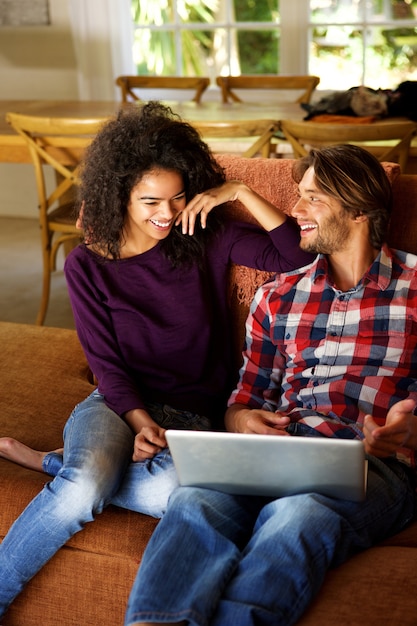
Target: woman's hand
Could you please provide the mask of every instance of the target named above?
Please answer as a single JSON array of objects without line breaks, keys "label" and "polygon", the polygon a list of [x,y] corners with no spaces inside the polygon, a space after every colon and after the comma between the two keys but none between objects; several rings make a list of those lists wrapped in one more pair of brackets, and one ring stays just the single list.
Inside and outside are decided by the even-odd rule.
[{"label": "woman's hand", "polygon": [[244,186],[240,181],[229,181],[218,187],[209,189],[197,195],[190,201],[176,220],[176,225],[182,224],[182,230],[183,234],[193,235],[197,216],[200,215],[201,226],[205,229],[207,222],[207,217],[211,210],[217,206],[237,199],[240,188]]},{"label": "woman's hand", "polygon": [[185,234],[193,235],[197,216],[200,215],[202,229],[206,227],[207,217],[211,210],[217,206],[232,201],[239,200],[248,211],[266,231],[270,231],[283,224],[287,219],[284,213],[241,181],[234,180],[228,181],[219,187],[210,189],[200,194],[198,194],[190,201],[176,220],[176,225],[182,224],[182,232]]},{"label": "woman's hand", "polygon": [[163,449],[167,447],[167,443],[165,437],[165,430],[157,425],[153,426],[145,426],[135,435],[134,448],[132,459],[134,462],[143,461],[152,458]]},{"label": "woman's hand", "polygon": [[168,446],[165,437],[165,429],[161,427],[154,421],[146,410],[137,408],[125,413],[124,418],[135,434],[134,447],[132,459],[135,462],[141,461],[152,458],[164,448]]}]

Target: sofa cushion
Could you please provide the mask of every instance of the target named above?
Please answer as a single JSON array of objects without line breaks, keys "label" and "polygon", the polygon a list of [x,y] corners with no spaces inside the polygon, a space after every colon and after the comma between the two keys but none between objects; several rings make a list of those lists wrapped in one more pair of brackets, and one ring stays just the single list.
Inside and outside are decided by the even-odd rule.
[{"label": "sofa cushion", "polygon": [[356,555],[340,567],[329,572],[319,595],[301,619],[297,622],[297,626],[316,626],[324,624],[350,626],[377,624],[381,626],[415,626],[417,613],[417,595],[414,589],[414,582],[417,565],[417,548],[377,546]]},{"label": "sofa cushion", "polygon": [[[13,604],[4,620],[4,624],[34,626],[40,623],[39,614],[48,616],[48,623],[93,625],[107,622],[111,615],[111,623],[122,623],[127,598],[146,544],[157,523],[155,519],[129,511],[110,506],[95,521],[73,537],[36,576]],[[0,435],[13,436],[38,449],[47,450],[61,446],[63,427],[75,404],[85,398],[94,388],[89,370],[75,331],[0,322],[0,344],[2,348],[0,367],[1,392],[0,397]],[[49,478],[45,475],[0,459],[1,489],[0,540],[4,538],[10,526],[33,497],[37,495]],[[37,608],[27,613],[22,623],[21,612],[23,606]],[[76,562],[76,574],[68,576]],[[89,606],[94,597],[94,609]]]}]

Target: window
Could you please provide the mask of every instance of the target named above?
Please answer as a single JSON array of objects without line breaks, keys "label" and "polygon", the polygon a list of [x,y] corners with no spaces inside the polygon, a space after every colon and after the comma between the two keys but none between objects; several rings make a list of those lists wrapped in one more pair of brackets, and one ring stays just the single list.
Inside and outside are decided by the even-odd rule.
[{"label": "window", "polygon": [[175,75],[207,75],[213,80],[218,74],[306,73],[315,74],[321,77],[320,89],[346,89],[361,83],[371,87],[391,88],[404,80],[417,80],[417,0],[184,0],[131,0],[132,12],[135,30],[133,56],[138,74]]},{"label": "window", "polygon": [[344,0],[334,1],[312,0],[309,27],[310,43],[309,72],[321,76],[320,87],[330,89],[346,89],[346,76],[351,86],[363,84],[373,88],[391,88],[405,80],[417,80],[417,2],[410,0]]},{"label": "window", "polygon": [[132,10],[135,27],[134,60],[139,74],[178,75],[207,75],[213,78],[219,74],[262,73],[279,73],[279,37],[280,31],[279,0],[175,0],[132,0]]}]

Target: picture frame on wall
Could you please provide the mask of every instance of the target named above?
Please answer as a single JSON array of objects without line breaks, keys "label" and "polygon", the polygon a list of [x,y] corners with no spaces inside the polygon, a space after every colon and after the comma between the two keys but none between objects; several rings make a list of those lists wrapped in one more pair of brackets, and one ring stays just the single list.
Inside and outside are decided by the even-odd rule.
[{"label": "picture frame on wall", "polygon": [[49,5],[49,0],[0,0],[0,26],[16,27],[23,26],[41,26],[50,24]]}]

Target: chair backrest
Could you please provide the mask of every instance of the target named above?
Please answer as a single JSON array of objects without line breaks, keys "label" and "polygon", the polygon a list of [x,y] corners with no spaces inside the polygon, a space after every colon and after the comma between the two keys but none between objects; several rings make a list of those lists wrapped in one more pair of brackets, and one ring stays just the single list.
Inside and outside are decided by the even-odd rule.
[{"label": "chair backrest", "polygon": [[123,75],[116,78],[116,84],[121,90],[122,102],[144,100],[149,98],[141,97],[145,94],[138,95],[137,90],[191,90],[195,93],[191,100],[195,102],[199,103],[204,92],[210,84],[210,79],[206,77],[187,77],[171,76],[167,77],[157,76],[135,76]]},{"label": "chair backrest", "polygon": [[271,152],[271,140],[274,135],[279,129],[278,122],[271,120],[262,119],[260,120],[244,120],[217,122],[190,122],[199,132],[202,137],[208,144],[214,153],[224,153],[231,152],[249,158],[257,156],[269,157]]},{"label": "chair backrest", "polygon": [[[108,118],[55,118],[26,115],[8,112],[5,119],[25,141],[30,153],[35,170],[36,181],[41,219],[47,219],[49,211],[55,206],[65,201],[71,188],[78,184],[77,170],[81,157],[95,135]],[[46,166],[50,166],[55,172],[55,183],[51,191],[47,181],[52,178],[46,174]]]},{"label": "chair backrest", "polygon": [[234,90],[258,90],[262,89],[266,90],[297,91],[297,96],[294,101],[298,103],[309,103],[313,92],[320,81],[319,77],[311,75],[241,75],[239,76],[220,76],[216,78],[216,84],[221,87],[222,101],[225,103],[230,101],[241,102],[242,100]]},{"label": "chair backrest", "polygon": [[410,121],[384,121],[367,124],[346,124],[288,120],[280,120],[280,130],[293,148],[294,156],[298,158],[306,155],[311,148],[326,145],[344,144],[348,143],[360,145],[374,154],[380,161],[393,162],[399,163],[403,172],[406,168],[411,140],[417,132],[417,124]]}]

